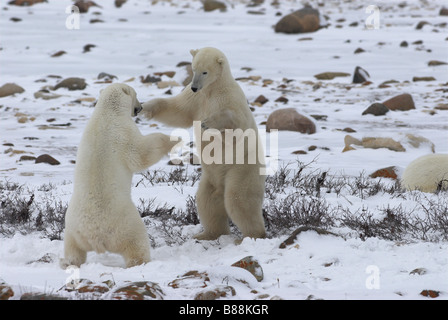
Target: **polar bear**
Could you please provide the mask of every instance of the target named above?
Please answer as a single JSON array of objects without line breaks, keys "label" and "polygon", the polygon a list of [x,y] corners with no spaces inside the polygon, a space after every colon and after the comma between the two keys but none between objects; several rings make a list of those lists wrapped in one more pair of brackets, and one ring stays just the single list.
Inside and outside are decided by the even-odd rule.
[{"label": "polar bear", "polygon": [[[229,218],[239,229],[244,237],[261,238],[265,237],[265,228],[262,210],[265,188],[265,176],[259,173],[264,164],[264,155],[258,134],[257,127],[243,91],[234,79],[226,56],[218,49],[207,47],[197,50],[191,50],[193,77],[192,82],[180,93],[175,97],[153,99],[143,104],[143,113],[148,118],[176,127],[186,128],[194,126],[196,145],[201,154],[202,174],[196,196],[198,214],[204,231],[194,236],[198,240],[211,240],[230,233]],[[221,151],[216,146],[222,146]],[[196,126],[199,121],[202,125]]]},{"label": "polar bear", "polygon": [[448,154],[428,154],[414,160],[408,165],[403,173],[401,180],[401,186],[408,190],[419,190],[423,192],[434,192],[448,189]]},{"label": "polar bear", "polygon": [[79,266],[86,261],[86,253],[91,250],[100,253],[107,251],[120,254],[125,258],[127,268],[150,261],[150,243],[144,224],[131,198],[131,185],[133,173],[143,170],[159,161],[176,143],[169,136],[159,133],[155,133],[143,136],[132,119],[142,108],[136,97],[134,89],[124,84],[112,84],[102,91],[91,117],[87,124],[78,148],[74,179],[74,190],[65,216],[64,257],[61,261],[61,267],[65,268],[71,265]]}]

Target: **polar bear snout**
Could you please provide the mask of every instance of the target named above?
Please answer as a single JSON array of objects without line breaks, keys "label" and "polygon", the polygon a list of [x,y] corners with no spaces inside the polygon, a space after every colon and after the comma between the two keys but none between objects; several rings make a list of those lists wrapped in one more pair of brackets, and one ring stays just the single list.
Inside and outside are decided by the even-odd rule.
[{"label": "polar bear snout", "polygon": [[198,88],[194,87],[191,87],[191,88],[193,92],[197,92]]},{"label": "polar bear snout", "polygon": [[135,116],[137,116],[139,112],[141,112],[143,108],[142,107],[141,103],[137,100],[136,101],[134,105],[133,112],[134,117]]}]

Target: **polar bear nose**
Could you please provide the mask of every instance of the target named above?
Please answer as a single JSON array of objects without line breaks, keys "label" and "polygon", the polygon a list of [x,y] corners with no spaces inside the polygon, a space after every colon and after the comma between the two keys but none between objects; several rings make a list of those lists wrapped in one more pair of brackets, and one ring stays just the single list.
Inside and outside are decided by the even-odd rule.
[{"label": "polar bear nose", "polygon": [[191,87],[191,88],[193,92],[197,92],[198,88],[194,87]]}]

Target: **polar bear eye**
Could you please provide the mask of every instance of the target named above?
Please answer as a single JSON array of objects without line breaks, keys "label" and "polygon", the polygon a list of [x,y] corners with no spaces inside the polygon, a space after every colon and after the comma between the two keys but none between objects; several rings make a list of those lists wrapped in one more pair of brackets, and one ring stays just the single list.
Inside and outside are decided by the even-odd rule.
[{"label": "polar bear eye", "polygon": [[207,75],[207,72],[204,72],[201,74],[206,75]]}]

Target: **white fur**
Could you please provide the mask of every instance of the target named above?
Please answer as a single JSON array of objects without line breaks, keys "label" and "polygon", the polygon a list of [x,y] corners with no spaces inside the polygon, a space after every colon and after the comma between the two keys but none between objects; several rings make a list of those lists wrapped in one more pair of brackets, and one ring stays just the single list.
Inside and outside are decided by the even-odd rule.
[{"label": "white fur", "polygon": [[132,117],[134,109],[141,108],[133,88],[123,84],[113,84],[102,91],[93,113],[85,129],[78,149],[74,181],[74,191],[65,217],[64,256],[60,263],[63,268],[73,265],[78,266],[85,262],[88,250],[100,253],[107,251],[120,254],[125,258],[127,268],[150,261],[150,245],[146,229],[136,208],[131,199],[131,184],[133,173],[143,170],[155,163],[168,153],[175,143],[170,141],[169,136],[158,133],[142,136]]},{"label": "white fur", "polygon": [[[246,161],[251,152],[257,152],[258,141],[258,133],[256,124],[248,105],[245,95],[231,74],[230,67],[226,57],[222,52],[214,48],[205,48],[190,51],[193,57],[192,68],[194,74],[192,82],[177,96],[164,99],[154,99],[143,104],[143,112],[148,117],[175,127],[191,127],[194,121],[202,121],[202,130],[195,130],[196,140],[200,140],[205,129],[215,129],[221,139],[224,134],[225,129],[240,129],[244,131],[251,128],[256,134],[256,141],[257,147],[250,149],[246,146],[244,150],[244,157]],[[215,239],[221,235],[229,233],[229,217],[237,226],[244,235],[256,238],[265,236],[265,228],[262,213],[262,205],[264,197],[265,177],[259,174],[262,164],[259,159],[265,156],[257,157],[256,163],[232,164],[218,164],[205,161],[204,152],[213,140],[209,141],[201,141],[202,176],[197,193],[197,204],[199,217],[204,231],[194,237],[198,239]],[[244,139],[231,144],[234,150]],[[221,159],[225,159],[224,152]]]},{"label": "white fur", "polygon": [[416,159],[409,164],[403,173],[401,180],[402,187],[408,190],[419,190],[425,192],[436,192],[440,187],[444,189],[448,187],[448,154],[429,154],[424,156],[423,156]]}]

